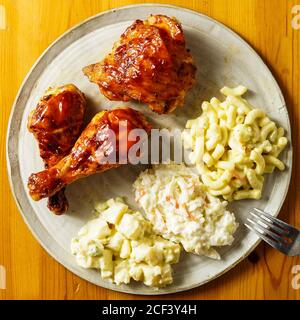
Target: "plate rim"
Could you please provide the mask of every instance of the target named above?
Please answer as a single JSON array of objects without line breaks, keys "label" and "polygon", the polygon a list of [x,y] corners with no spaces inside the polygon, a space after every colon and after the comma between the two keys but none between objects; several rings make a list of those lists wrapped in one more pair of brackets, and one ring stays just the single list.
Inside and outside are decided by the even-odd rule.
[{"label": "plate rim", "polygon": [[[18,209],[25,223],[37,241],[46,252],[60,264],[80,278],[97,286],[114,291],[136,295],[147,295],[151,296],[160,295],[173,294],[193,289],[201,286],[219,277],[232,269],[249,255],[259,244],[262,241],[259,237],[253,244],[242,256],[229,266],[223,270],[208,278],[199,283],[182,288],[162,292],[158,291],[140,292],[135,292],[131,289],[116,287],[110,287],[109,283],[104,282],[100,285],[90,279],[84,278],[71,265],[64,263],[57,253],[51,250],[49,244],[45,243],[39,238],[38,233],[33,226],[30,225],[27,217],[23,212],[21,202],[13,183],[11,157],[13,156],[10,150],[9,139],[12,134],[12,124],[14,115],[20,98],[32,73],[39,64],[46,56],[50,49],[65,38],[68,34],[73,32],[89,22],[102,16],[119,11],[139,7],[150,7],[152,6],[164,8],[171,8],[177,10],[185,11],[191,14],[198,15],[215,23],[229,32],[247,47],[259,60],[272,80],[273,84],[276,88],[287,114],[288,125],[287,129],[289,133],[289,149],[291,161],[288,172],[287,181],[284,192],[279,205],[274,215],[276,217],[279,213],[286,198],[290,184],[293,166],[293,150],[290,119],[288,109],[280,87],[272,73],[264,61],[254,48],[236,32],[222,23],[203,13],[182,6],[154,3],[148,3],[144,4],[137,4],[122,6],[101,12],[85,19],[68,29],[45,49],[27,73],[18,90],[10,112],[7,129],[6,138],[6,151],[7,173],[11,191]],[[44,226],[42,226],[46,233],[48,233]]]}]

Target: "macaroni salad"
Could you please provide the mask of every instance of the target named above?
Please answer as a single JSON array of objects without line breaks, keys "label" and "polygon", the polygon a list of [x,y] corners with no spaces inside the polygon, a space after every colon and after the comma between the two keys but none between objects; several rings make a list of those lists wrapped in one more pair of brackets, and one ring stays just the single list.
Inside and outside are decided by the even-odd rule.
[{"label": "macaroni salad", "polygon": [[185,146],[192,149],[190,160],[197,168],[203,182],[212,196],[221,196],[226,200],[255,199],[260,199],[264,182],[264,173],[272,173],[274,169],[285,170],[285,165],[278,157],[289,141],[284,135],[284,129],[270,120],[262,109],[255,108],[246,100],[241,97],[248,90],[243,85],[235,88],[223,87],[220,92],[226,96],[225,101],[221,102],[215,97],[208,102],[203,102],[202,107],[203,112],[199,118],[187,121],[186,127],[190,131],[185,131],[183,135]]}]

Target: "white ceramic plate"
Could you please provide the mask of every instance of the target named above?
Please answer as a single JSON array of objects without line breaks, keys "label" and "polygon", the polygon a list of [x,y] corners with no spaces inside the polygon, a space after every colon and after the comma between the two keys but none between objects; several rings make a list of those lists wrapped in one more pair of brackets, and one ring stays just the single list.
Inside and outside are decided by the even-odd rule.
[{"label": "white ceramic plate", "polygon": [[253,250],[259,241],[256,235],[247,231],[243,224],[250,208],[257,207],[277,215],[285,198],[290,179],[292,160],[292,151],[291,144],[281,157],[288,167],[283,173],[276,173],[268,176],[262,201],[240,201],[233,203],[231,207],[241,224],[236,234],[236,239],[232,246],[220,249],[222,260],[218,261],[193,255],[182,255],[181,261],[174,269],[174,284],[158,292],[139,284],[116,286],[101,280],[98,272],[79,268],[70,253],[70,240],[91,216],[94,202],[117,196],[125,196],[129,202],[134,205],[132,189],[132,183],[142,167],[125,166],[75,182],[66,189],[70,205],[69,213],[62,216],[55,216],[48,211],[45,200],[38,202],[32,201],[28,195],[26,185],[29,174],[40,171],[43,167],[35,140],[26,127],[28,114],[36,105],[39,98],[48,87],[72,82],[85,92],[88,98],[89,118],[99,110],[127,103],[109,101],[99,93],[97,86],[89,82],[82,72],[82,67],[102,59],[122,33],[135,19],[144,19],[150,14],[163,14],[174,16],[182,22],[187,42],[198,68],[197,83],[186,99],[185,107],[169,115],[157,116],[143,105],[129,103],[135,108],[144,112],[157,126],[173,128],[178,127],[182,128],[188,118],[192,118],[200,114],[199,106],[204,99],[219,95],[219,90],[223,85],[233,86],[240,83],[250,88],[250,93],[246,96],[254,105],[264,108],[270,116],[286,129],[289,140],[291,130],[287,111],[282,94],[271,73],[255,51],[236,34],[226,27],[208,17],[192,11],[177,7],[161,5],[136,5],[105,12],[89,19],[67,32],[48,48],[30,71],[19,92],[14,105],[9,125],[7,146],[8,170],[13,191],[20,210],[29,227],[43,247],[58,261],[77,275],[97,285],[114,290],[136,294],[159,294],[176,292],[196,287],[209,281],[229,270]]}]

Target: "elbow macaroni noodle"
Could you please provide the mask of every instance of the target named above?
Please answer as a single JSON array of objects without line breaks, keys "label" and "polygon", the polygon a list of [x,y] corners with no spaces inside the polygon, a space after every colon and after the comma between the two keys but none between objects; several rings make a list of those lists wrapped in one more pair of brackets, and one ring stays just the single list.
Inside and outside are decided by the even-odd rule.
[{"label": "elbow macaroni noodle", "polygon": [[196,165],[202,179],[211,195],[220,196],[229,201],[248,198],[260,200],[264,181],[263,173],[272,173],[274,169],[285,170],[285,165],[278,157],[288,143],[283,127],[277,127],[275,123],[268,118],[262,109],[255,108],[241,96],[248,91],[243,85],[235,88],[223,87],[220,92],[226,96],[225,101],[221,102],[216,98],[202,104],[203,114],[196,119],[189,120],[186,125],[190,132],[185,132],[183,137],[186,146],[192,148],[191,162]]}]

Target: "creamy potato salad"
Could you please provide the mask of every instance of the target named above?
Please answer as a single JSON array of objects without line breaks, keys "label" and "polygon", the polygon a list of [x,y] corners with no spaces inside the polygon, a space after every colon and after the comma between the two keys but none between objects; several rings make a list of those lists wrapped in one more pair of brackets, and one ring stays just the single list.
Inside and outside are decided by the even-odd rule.
[{"label": "creamy potato salad", "polygon": [[232,243],[234,239],[233,235],[238,226],[234,214],[226,210],[227,202],[213,196],[206,192],[205,187],[200,181],[198,175],[184,165],[171,164],[167,165],[157,165],[152,168],[142,172],[134,184],[135,196],[137,202],[144,210],[148,219],[152,223],[154,230],[165,238],[181,244],[186,251],[220,260],[220,255],[213,247],[228,245]]},{"label": "creamy potato salad", "polygon": [[154,233],[151,224],[143,216],[140,212],[134,212],[125,204],[121,198],[116,198],[95,206],[98,216],[94,219],[90,221],[79,231],[78,236],[72,239],[71,248],[72,255],[75,255],[78,265],[84,268],[95,268],[100,270],[102,278],[118,284],[127,284],[133,279],[137,281],[141,281],[148,286],[158,288],[169,284],[173,282],[171,264],[177,263],[179,259],[181,250],[180,245],[164,239]]}]

